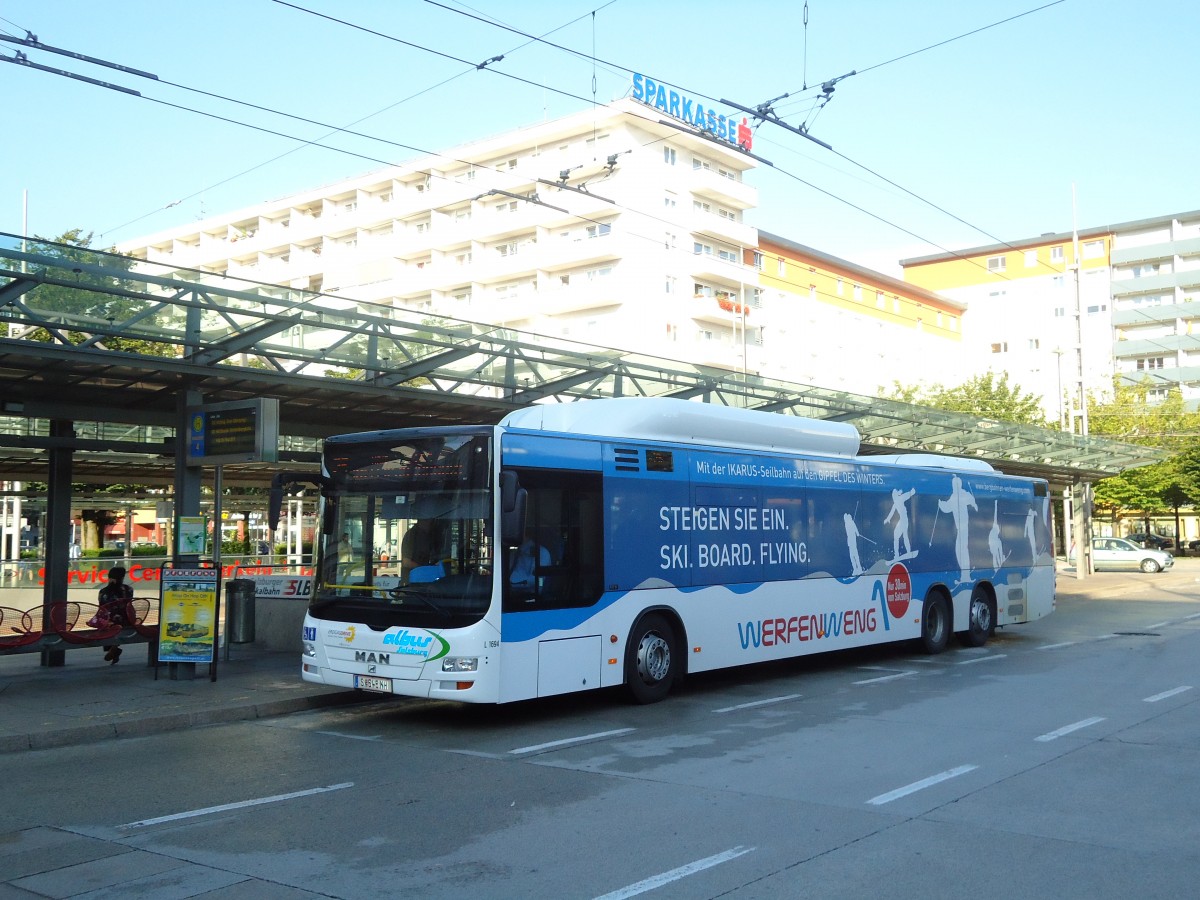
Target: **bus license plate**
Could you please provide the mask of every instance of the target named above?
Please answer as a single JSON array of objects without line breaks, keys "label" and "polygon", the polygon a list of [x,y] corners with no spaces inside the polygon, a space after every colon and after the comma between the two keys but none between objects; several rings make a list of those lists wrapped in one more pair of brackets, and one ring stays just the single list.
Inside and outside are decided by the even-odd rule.
[{"label": "bus license plate", "polygon": [[390,694],[392,691],[392,679],[381,677],[355,675],[355,687],[363,690]]}]

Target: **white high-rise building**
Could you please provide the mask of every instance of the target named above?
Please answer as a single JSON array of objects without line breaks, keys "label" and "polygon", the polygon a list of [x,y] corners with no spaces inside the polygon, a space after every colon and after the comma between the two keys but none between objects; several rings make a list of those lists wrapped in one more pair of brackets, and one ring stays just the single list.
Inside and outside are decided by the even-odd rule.
[{"label": "white high-rise building", "polygon": [[750,219],[758,193],[746,180],[758,161],[734,142],[753,139],[730,118],[716,134],[703,137],[681,113],[697,107],[659,96],[659,107],[629,99],[458,147],[435,155],[125,243],[120,251],[172,268],[200,270],[212,278],[240,278],[314,291],[355,303],[400,307],[667,358],[872,394],[879,386],[945,378],[931,363],[951,370],[958,361],[963,305],[771,235],[764,245]]}]

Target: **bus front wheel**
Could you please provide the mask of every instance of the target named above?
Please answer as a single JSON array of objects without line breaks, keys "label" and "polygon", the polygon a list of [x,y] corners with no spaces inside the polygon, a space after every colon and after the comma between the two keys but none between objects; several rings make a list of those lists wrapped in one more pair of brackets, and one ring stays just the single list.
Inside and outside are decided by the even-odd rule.
[{"label": "bus front wheel", "polygon": [[625,670],[626,683],[632,697],[637,703],[646,704],[660,701],[666,697],[676,676],[678,664],[675,649],[675,637],[674,632],[667,620],[659,615],[651,614],[641,618],[631,633],[626,651]]},{"label": "bus front wheel", "polygon": [[931,655],[941,653],[946,647],[949,639],[950,623],[949,607],[945,596],[940,593],[933,593],[926,597],[923,606],[921,630],[921,640],[924,650]]}]

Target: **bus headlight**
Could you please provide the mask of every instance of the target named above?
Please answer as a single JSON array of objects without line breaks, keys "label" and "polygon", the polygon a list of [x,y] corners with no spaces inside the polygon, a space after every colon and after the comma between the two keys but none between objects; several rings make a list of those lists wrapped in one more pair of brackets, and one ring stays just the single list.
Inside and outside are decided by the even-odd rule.
[{"label": "bus headlight", "polygon": [[312,658],[316,658],[316,650],[314,642],[302,642],[302,653],[303,657]]},{"label": "bus headlight", "polygon": [[442,672],[476,672],[478,669],[478,657],[444,657],[442,663]]}]

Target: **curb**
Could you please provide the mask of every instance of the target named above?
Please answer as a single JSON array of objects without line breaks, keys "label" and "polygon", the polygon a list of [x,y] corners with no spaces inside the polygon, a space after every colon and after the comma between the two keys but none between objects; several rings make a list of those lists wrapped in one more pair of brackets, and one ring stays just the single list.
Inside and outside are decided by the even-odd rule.
[{"label": "curb", "polygon": [[356,691],[338,691],[304,696],[227,707],[218,707],[191,713],[174,713],[114,723],[77,726],[31,733],[0,736],[0,754],[75,746],[101,740],[147,736],[193,727],[269,718],[316,709],[379,701],[379,697]]}]

